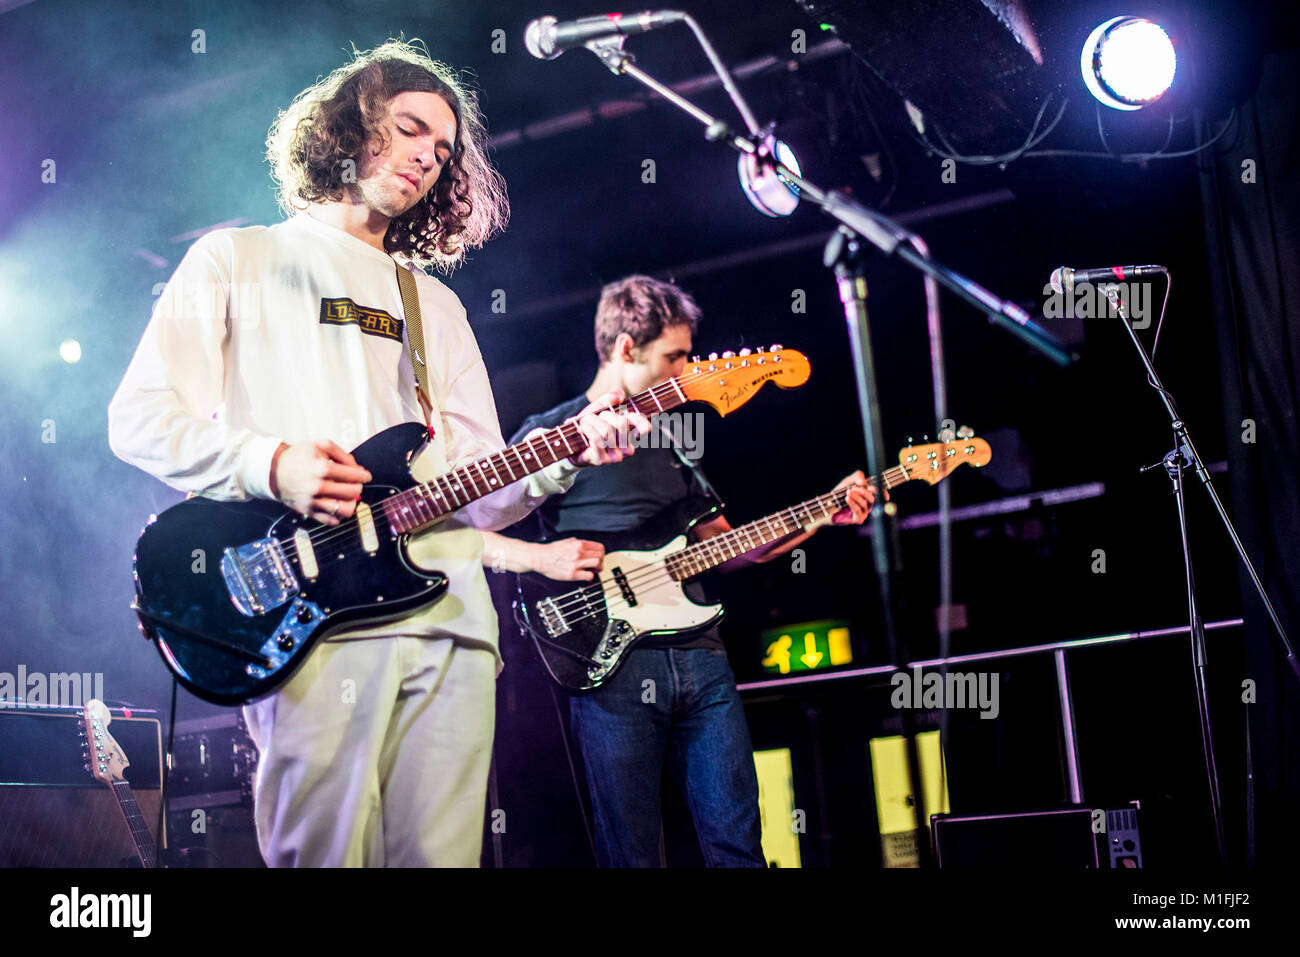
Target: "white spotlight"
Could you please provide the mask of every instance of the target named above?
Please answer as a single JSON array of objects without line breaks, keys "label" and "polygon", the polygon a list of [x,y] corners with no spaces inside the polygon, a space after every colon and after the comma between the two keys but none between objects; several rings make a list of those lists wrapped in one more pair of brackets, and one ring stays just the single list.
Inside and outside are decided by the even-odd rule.
[{"label": "white spotlight", "polygon": [[1176,57],[1173,44],[1168,35],[1160,26],[1143,18],[1118,16],[1100,25],[1090,34],[1082,49],[1081,67],[1085,83],[1092,94],[1103,104],[1119,110],[1137,110],[1156,100],[1170,88],[1176,69]]},{"label": "white spotlight", "polygon": [[80,360],[82,356],[82,350],[78,341],[74,339],[70,339],[62,342],[59,347],[59,355],[66,363],[73,364]]}]

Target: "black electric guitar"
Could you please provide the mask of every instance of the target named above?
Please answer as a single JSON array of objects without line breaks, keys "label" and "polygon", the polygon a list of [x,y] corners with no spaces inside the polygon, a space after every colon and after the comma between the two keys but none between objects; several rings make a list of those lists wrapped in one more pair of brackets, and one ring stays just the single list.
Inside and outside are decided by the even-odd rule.
[{"label": "black electric guitar", "polygon": [[[831,517],[847,506],[848,488],[842,488],[694,544],[687,544],[690,528],[717,515],[716,504],[701,511],[701,499],[687,499],[664,510],[636,530],[617,534],[594,532],[565,532],[564,536],[601,542],[607,548],[597,580],[578,586],[532,573],[519,575],[515,615],[530,634],[553,680],[573,691],[593,690],[611,677],[635,643],[646,636],[685,638],[717,623],[723,616],[722,605],[698,605],[682,591],[685,581],[713,567]],[[935,484],[960,465],[984,466],[992,457],[987,441],[971,436],[956,441],[903,448],[899,464],[876,477],[874,484],[887,490],[914,479]]]},{"label": "black electric guitar", "polygon": [[81,732],[85,765],[95,779],[108,786],[112,792],[122,813],[133,840],[142,867],[155,869],[158,865],[156,844],[135,799],[131,786],[124,778],[124,773],[130,763],[121,747],[107,730],[112,718],[108,708],[99,699],[91,699],[84,704]]},{"label": "black electric guitar", "polygon": [[[410,540],[466,505],[555,462],[582,452],[588,443],[574,423],[569,422],[423,483],[414,478],[411,467],[429,441],[423,424],[409,423],[383,430],[352,451],[357,463],[373,474],[352,517],[335,526],[322,525],[270,500],[231,502],[192,497],[151,520],[138,541],[135,557],[136,610],[143,634],[155,642],[167,666],[188,690],[215,704],[238,705],[270,694],[294,672],[317,640],[346,626],[368,625],[398,618],[442,597],[449,586],[446,575],[418,567],[407,554]],[[799,352],[776,347],[692,364],[679,376],[629,399],[619,411],[635,410],[651,416],[690,401],[705,401],[724,416],[745,403],[769,380],[787,388],[803,385],[810,373],[808,360]]]}]

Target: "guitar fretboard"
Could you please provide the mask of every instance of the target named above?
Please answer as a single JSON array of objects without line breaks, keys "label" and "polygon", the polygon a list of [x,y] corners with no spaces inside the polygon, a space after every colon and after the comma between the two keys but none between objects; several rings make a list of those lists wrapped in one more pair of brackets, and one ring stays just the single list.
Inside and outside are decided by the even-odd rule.
[{"label": "guitar fretboard", "polygon": [[[679,581],[687,579],[776,540],[783,538],[823,519],[828,518],[847,506],[849,488],[845,487],[824,494],[740,527],[728,531],[692,545],[667,557],[665,563],[670,575]],[[910,479],[907,468],[900,465],[883,471],[872,483],[887,490]]]},{"label": "guitar fretboard", "polygon": [[152,868],[157,867],[155,842],[135,799],[129,783],[124,780],[111,782],[111,787],[129,828],[143,867]]},{"label": "guitar fretboard", "polygon": [[[589,443],[574,423],[569,422],[548,430],[524,441],[435,478],[431,482],[418,484],[383,501],[382,507],[392,529],[399,534],[418,531],[474,501],[561,460],[582,453]],[[685,403],[688,399],[675,378],[630,398],[614,412],[638,411],[648,417]]]}]

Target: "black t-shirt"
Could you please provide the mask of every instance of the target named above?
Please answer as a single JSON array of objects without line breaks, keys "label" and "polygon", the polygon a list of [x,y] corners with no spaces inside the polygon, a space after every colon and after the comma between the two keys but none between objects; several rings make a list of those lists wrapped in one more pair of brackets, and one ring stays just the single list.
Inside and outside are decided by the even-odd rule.
[{"label": "black t-shirt", "polygon": [[[669,429],[660,431],[661,441],[638,445],[634,455],[616,464],[582,468],[568,493],[551,496],[536,512],[511,532],[537,539],[540,525],[547,539],[563,538],[573,531],[614,532],[634,530],[668,507],[690,496],[713,496],[697,466],[689,469],[670,445]],[[582,394],[549,410],[527,418],[509,442],[518,444],[532,429],[556,427],[579,413],[590,401]],[[686,639],[643,639],[637,647],[720,648],[724,647],[715,627]],[[686,594],[697,602],[707,603],[702,589],[695,581],[685,584]]]}]

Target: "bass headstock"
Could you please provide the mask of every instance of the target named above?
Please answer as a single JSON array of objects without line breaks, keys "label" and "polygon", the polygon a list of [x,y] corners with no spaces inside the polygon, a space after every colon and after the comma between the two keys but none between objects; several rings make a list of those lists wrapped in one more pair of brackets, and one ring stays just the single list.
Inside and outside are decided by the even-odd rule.
[{"label": "bass headstock", "polygon": [[906,470],[909,479],[922,479],[932,485],[936,484],[961,465],[968,465],[979,468],[991,461],[991,449],[987,442],[971,434],[951,441],[907,446],[899,452],[899,464]]}]

